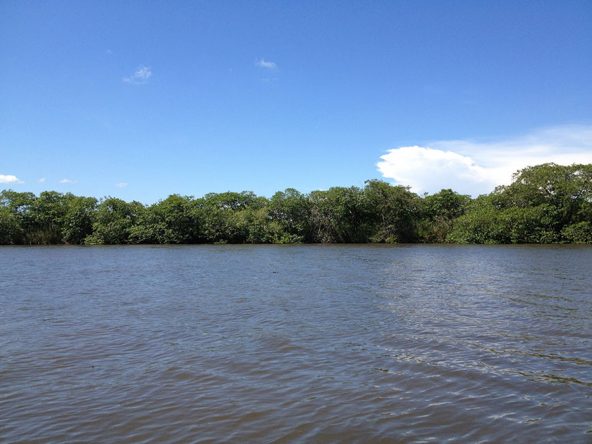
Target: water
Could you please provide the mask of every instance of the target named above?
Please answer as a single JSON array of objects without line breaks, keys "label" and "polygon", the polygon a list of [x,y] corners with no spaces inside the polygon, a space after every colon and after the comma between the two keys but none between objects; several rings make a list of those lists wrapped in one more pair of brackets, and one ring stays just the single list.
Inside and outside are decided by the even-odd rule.
[{"label": "water", "polygon": [[13,442],[370,442],[592,442],[592,247],[354,246],[188,246],[182,247],[0,248],[0,441]]}]

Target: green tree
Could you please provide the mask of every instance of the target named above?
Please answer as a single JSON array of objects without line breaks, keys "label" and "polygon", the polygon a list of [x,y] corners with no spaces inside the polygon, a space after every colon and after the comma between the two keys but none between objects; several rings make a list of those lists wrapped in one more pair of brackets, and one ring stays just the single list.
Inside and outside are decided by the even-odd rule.
[{"label": "green tree", "polygon": [[471,202],[467,209],[466,213],[455,220],[453,230],[449,233],[448,238],[451,242],[460,243],[489,244],[494,243],[510,243],[510,238],[504,225],[500,223],[500,210],[495,205],[491,195],[482,195]]},{"label": "green tree", "polygon": [[451,242],[465,243],[488,244],[503,243],[548,243],[558,241],[558,236],[555,230],[556,209],[552,206],[543,204],[531,207],[499,207],[499,195],[492,193],[491,195],[481,196],[471,203],[466,213],[454,221],[454,226],[448,238]]},{"label": "green tree", "polygon": [[68,244],[82,244],[87,236],[91,235],[93,230],[93,225],[97,203],[97,199],[90,197],[80,197],[68,194],[66,196],[66,210],[63,216],[61,226],[62,231],[61,234],[62,241]]},{"label": "green tree", "polygon": [[67,198],[63,194],[52,191],[44,191],[32,202],[29,213],[30,217],[30,223],[27,234],[28,243],[33,244],[55,244],[62,243],[62,223],[67,210]]},{"label": "green tree", "polygon": [[277,236],[276,242],[283,243],[288,243],[307,242],[312,241],[313,237],[310,220],[311,214],[311,204],[305,195],[293,188],[289,188],[281,192],[276,192],[272,197],[269,203],[269,214],[272,220],[280,226],[274,230]]},{"label": "green tree", "polygon": [[267,199],[257,196],[251,192],[244,191],[240,193],[232,192],[206,194],[203,198],[197,201],[197,211],[202,222],[201,231],[204,241],[216,243],[242,243],[247,242],[248,232],[245,228],[243,218],[236,215],[241,211],[261,209],[267,207]]},{"label": "green tree", "polygon": [[168,196],[168,198],[150,206],[140,213],[136,224],[131,228],[130,235],[131,240],[136,243],[172,244],[194,243],[199,241],[199,232],[200,222],[198,213],[195,202],[191,197],[176,195]]},{"label": "green tree", "polygon": [[439,192],[432,195],[425,196],[423,200],[423,215],[419,227],[419,236],[422,241],[427,242],[446,242],[449,235],[452,229],[455,219],[463,215],[471,200],[470,196],[458,194],[450,189],[444,189]]},{"label": "green tree", "polygon": [[235,229],[236,236],[235,240],[240,240],[240,242],[257,244],[262,243],[284,243],[284,233],[280,224],[271,218],[268,207],[260,208],[248,208],[235,212],[232,218]]},{"label": "green tree", "polygon": [[371,214],[370,218],[373,224],[371,240],[377,242],[395,243],[400,242],[413,242],[417,240],[417,227],[421,212],[421,199],[407,188],[402,186],[393,186],[383,181],[371,180],[366,182],[364,193]]},{"label": "green tree", "polygon": [[[32,215],[32,208],[37,198],[33,193],[27,192],[18,192],[11,190],[3,190],[0,194],[0,207],[4,208],[6,231],[11,233],[10,238],[12,244],[24,244],[28,243],[29,235],[34,229],[34,219]],[[7,216],[10,212],[11,216]]]},{"label": "green tree", "polygon": [[555,233],[554,238],[560,239],[564,228],[570,225],[591,220],[592,212],[592,165],[575,164],[570,166],[565,166],[549,163],[526,168],[517,172],[511,185],[496,189],[496,203],[501,208],[517,207],[522,208],[530,208],[540,206],[553,207],[553,219],[550,223],[550,227]]},{"label": "green tree", "polygon": [[592,223],[587,221],[583,221],[568,226],[563,229],[562,232],[563,239],[571,243],[592,243]]},{"label": "green tree", "polygon": [[130,243],[130,235],[135,224],[139,217],[144,212],[144,206],[138,202],[133,202],[129,203],[117,198],[109,197],[100,202],[97,208],[93,225],[93,233],[85,238],[85,244],[123,244]]},{"label": "green tree", "polygon": [[98,202],[93,198],[48,191],[36,195],[6,190],[0,192],[0,244],[54,244],[191,243],[204,242],[235,243],[352,242],[402,242],[531,243],[565,242],[592,243],[592,165],[564,165],[544,164],[517,171],[511,185],[498,187],[492,193],[473,200],[448,189],[421,198],[406,188],[375,180],[368,181],[363,189],[355,187],[335,187],[325,191],[314,191],[307,196],[291,188],[277,193],[269,200],[249,192],[210,193],[201,198],[173,195],[146,208],[142,204],[109,197]]},{"label": "green tree", "polygon": [[369,203],[363,191],[356,187],[333,187],[326,191],[314,191],[309,195],[310,209],[310,217],[314,241],[326,243],[334,242],[341,243],[354,242],[352,243],[367,242],[371,231],[369,212]]},{"label": "green tree", "polygon": [[0,206],[0,245],[10,245],[21,244],[23,241],[24,233],[18,218],[8,207]]}]

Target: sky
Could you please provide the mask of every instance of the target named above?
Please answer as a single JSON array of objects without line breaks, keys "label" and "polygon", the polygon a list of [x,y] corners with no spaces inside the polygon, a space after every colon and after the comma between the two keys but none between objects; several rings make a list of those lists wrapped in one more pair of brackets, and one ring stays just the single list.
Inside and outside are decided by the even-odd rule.
[{"label": "sky", "polygon": [[0,0],[0,188],[36,192],[51,190],[98,197],[113,196],[150,203],[174,193],[197,196],[210,192],[249,190],[267,196],[291,186],[305,192],[337,186],[362,186],[367,179],[383,179],[425,194],[448,188],[473,195],[490,192],[497,185],[509,182],[515,170],[539,163],[592,163],[592,4],[589,0],[513,1],[248,1],[52,1]]}]

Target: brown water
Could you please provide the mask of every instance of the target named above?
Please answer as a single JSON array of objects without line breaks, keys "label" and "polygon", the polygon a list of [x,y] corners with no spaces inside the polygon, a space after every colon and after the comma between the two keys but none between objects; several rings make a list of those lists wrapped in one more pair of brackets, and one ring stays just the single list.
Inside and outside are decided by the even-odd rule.
[{"label": "brown water", "polygon": [[592,442],[592,248],[561,247],[343,246],[190,246],[184,247],[0,248],[0,441],[11,442],[358,442]]}]

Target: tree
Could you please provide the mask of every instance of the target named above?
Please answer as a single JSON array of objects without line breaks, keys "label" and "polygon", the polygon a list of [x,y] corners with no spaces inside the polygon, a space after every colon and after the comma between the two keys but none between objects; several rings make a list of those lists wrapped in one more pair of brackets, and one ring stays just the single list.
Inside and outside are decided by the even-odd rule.
[{"label": "tree", "polygon": [[21,244],[23,240],[24,234],[23,230],[16,215],[8,207],[0,206],[0,245],[10,245]]},{"label": "tree", "polygon": [[91,235],[93,230],[93,225],[97,203],[97,199],[90,197],[80,197],[68,194],[66,196],[66,210],[62,220],[61,229],[61,237],[62,241],[68,244],[82,244],[87,236]]},{"label": "tree", "polygon": [[117,198],[109,197],[99,203],[93,224],[93,233],[85,238],[84,244],[123,244],[130,243],[130,236],[133,227],[144,210],[143,204],[134,201],[129,203]]},{"label": "tree", "polygon": [[62,242],[62,223],[67,210],[67,198],[63,194],[52,191],[44,191],[32,202],[29,213],[30,215],[30,225],[27,233],[28,243],[33,244],[56,244]]},{"label": "tree", "polygon": [[217,193],[209,193],[197,201],[197,211],[202,222],[201,233],[205,242],[224,243],[243,243],[247,241],[249,235],[244,222],[244,217],[237,216],[241,211],[258,210],[266,207],[268,202],[266,198],[262,197],[258,197],[252,192],[244,191],[240,193],[233,192]]},{"label": "tree", "polygon": [[305,195],[291,188],[275,193],[270,200],[247,191],[239,192],[211,193],[197,199],[188,196],[172,195],[146,208],[139,202],[128,202],[110,197],[101,200],[50,191],[35,194],[5,190],[0,192],[0,244],[49,244],[202,243],[387,242],[533,243],[567,242],[592,244],[592,165],[567,165],[543,164],[518,171],[510,185],[497,187],[491,194],[472,199],[448,189],[421,198],[407,188],[376,180],[367,181],[363,189],[356,187],[335,187]]},{"label": "tree", "polygon": [[564,239],[568,242],[573,243],[592,243],[592,223],[587,221],[582,221],[565,227],[562,231],[562,235]]},{"label": "tree", "polygon": [[313,236],[310,222],[311,208],[311,204],[307,197],[295,189],[289,188],[281,192],[276,192],[272,197],[269,204],[269,214],[272,220],[279,224],[280,229],[276,230],[278,235],[276,242],[283,243],[306,242],[312,240]]},{"label": "tree", "polygon": [[313,234],[313,242],[335,242],[339,243],[354,242],[367,242],[371,231],[368,201],[363,191],[356,187],[333,187],[326,191],[314,191],[309,195],[310,209],[310,217]]},{"label": "tree", "polygon": [[173,244],[188,243],[199,242],[199,232],[200,222],[196,208],[195,201],[190,197],[173,194],[168,198],[150,206],[140,213],[136,225],[131,228],[130,234],[130,238],[133,242],[138,243]]},{"label": "tree", "polygon": [[417,240],[417,226],[421,212],[421,199],[407,188],[402,186],[393,186],[383,181],[371,180],[366,182],[364,192],[371,214],[370,218],[373,224],[371,241],[391,243],[402,242],[413,242]]},{"label": "tree", "polygon": [[455,220],[453,229],[446,238],[452,242],[461,243],[487,244],[496,243],[510,243],[510,238],[506,228],[501,222],[500,211],[495,205],[491,195],[482,195],[471,202],[464,214]]},{"label": "tree", "polygon": [[424,197],[423,204],[423,216],[420,223],[419,232],[419,236],[423,242],[446,242],[454,224],[454,220],[464,214],[471,200],[470,196],[458,194],[450,189],[444,189],[437,193]]},{"label": "tree", "polygon": [[32,213],[32,207],[37,198],[33,193],[27,192],[18,192],[11,190],[3,190],[0,194],[0,207],[5,208],[3,212],[4,225],[6,240],[10,239],[9,243],[16,244],[23,244],[28,243],[29,234],[33,231],[34,227]]},{"label": "tree", "polygon": [[562,240],[569,240],[572,231],[564,231],[565,227],[592,220],[592,165],[585,165],[577,164],[565,166],[548,163],[522,169],[515,174],[511,185],[498,187],[493,194],[496,206],[502,210],[510,208],[538,208],[537,212],[545,226],[546,235],[541,239],[545,242],[554,242]]}]

